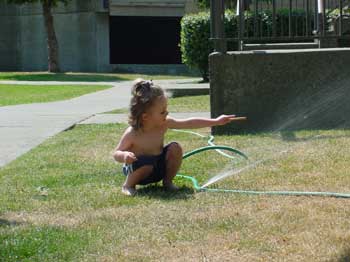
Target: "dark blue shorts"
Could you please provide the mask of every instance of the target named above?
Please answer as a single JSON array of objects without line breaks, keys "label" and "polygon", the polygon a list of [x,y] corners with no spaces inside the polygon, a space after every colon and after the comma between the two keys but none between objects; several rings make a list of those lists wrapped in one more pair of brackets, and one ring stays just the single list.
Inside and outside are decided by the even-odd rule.
[{"label": "dark blue shorts", "polygon": [[146,185],[151,183],[155,183],[160,181],[165,177],[166,173],[166,154],[168,149],[171,144],[175,143],[177,142],[172,142],[165,146],[161,154],[154,156],[137,156],[137,160],[131,164],[124,164],[123,167],[123,172],[125,176],[126,176],[137,170],[139,168],[144,166],[149,165],[153,166],[153,170],[151,174],[147,177],[138,183],[138,184],[142,185]]}]

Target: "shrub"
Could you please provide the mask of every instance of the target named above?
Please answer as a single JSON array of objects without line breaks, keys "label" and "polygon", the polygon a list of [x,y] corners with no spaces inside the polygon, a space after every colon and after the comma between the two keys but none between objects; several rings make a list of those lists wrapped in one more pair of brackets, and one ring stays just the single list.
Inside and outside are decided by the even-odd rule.
[{"label": "shrub", "polygon": [[210,33],[210,17],[208,12],[191,15],[187,15],[182,18],[181,23],[181,36],[180,45],[182,56],[182,62],[192,68],[195,68],[199,70],[204,80],[207,81],[208,79],[208,56],[212,50],[212,45],[209,41]]},{"label": "shrub", "polygon": [[[184,16],[181,22],[181,37],[180,46],[182,54],[182,62],[192,68],[195,68],[199,70],[202,76],[204,81],[208,81],[208,56],[213,50],[213,44],[209,41],[210,35],[210,14],[207,12],[203,12],[197,14]],[[237,27],[234,15],[232,11],[227,11],[225,15],[225,29],[227,32],[227,36],[232,37],[234,32],[237,32]]]},{"label": "shrub", "polygon": [[[181,21],[181,35],[180,46],[182,54],[182,62],[188,66],[199,70],[202,76],[204,81],[208,81],[208,56],[213,50],[213,45],[210,41],[210,16],[209,12],[200,12],[202,13],[188,15],[184,16]],[[262,10],[257,15],[255,20],[253,13],[249,11],[245,11],[245,36],[253,37],[253,35],[263,37],[272,36],[272,12],[268,10]],[[281,9],[277,11],[276,18],[276,36],[288,36],[289,20],[289,13],[287,9]],[[238,33],[237,26],[237,17],[234,10],[226,10],[224,22],[226,38],[232,38],[237,37]],[[292,17],[292,29],[293,35],[305,35],[305,12],[302,10],[293,10]],[[238,44],[232,41],[228,43],[228,50],[237,50]],[[310,27],[313,28],[313,21],[310,15]],[[254,28],[256,28],[255,33]]]}]

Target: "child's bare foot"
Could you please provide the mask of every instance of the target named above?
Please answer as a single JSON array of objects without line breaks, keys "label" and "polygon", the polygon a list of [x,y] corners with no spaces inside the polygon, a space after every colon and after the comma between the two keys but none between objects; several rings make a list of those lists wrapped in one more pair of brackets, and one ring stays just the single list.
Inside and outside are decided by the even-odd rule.
[{"label": "child's bare foot", "polygon": [[178,187],[172,183],[171,182],[169,183],[163,183],[163,187],[168,190],[171,191],[178,191],[179,189],[179,187]]},{"label": "child's bare foot", "polygon": [[136,190],[135,187],[130,187],[123,185],[122,188],[122,193],[125,195],[130,196],[134,196],[136,194]]}]

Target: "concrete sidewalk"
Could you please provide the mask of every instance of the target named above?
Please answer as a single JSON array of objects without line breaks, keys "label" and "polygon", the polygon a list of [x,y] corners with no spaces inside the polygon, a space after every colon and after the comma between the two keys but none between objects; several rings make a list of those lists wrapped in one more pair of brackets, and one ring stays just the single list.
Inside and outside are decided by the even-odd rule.
[{"label": "concrete sidewalk", "polygon": [[[49,138],[64,130],[68,129],[76,124],[97,114],[110,111],[115,109],[124,108],[128,106],[130,98],[131,81],[114,83],[108,82],[44,82],[0,81],[0,84],[4,83],[11,84],[39,84],[52,85],[91,84],[96,85],[100,84],[107,85],[114,85],[109,89],[85,95],[80,97],[58,102],[40,103],[0,107],[0,168]],[[197,84],[194,79],[182,80],[155,80],[154,83],[161,85],[165,90],[180,89],[209,89],[209,84]]]}]

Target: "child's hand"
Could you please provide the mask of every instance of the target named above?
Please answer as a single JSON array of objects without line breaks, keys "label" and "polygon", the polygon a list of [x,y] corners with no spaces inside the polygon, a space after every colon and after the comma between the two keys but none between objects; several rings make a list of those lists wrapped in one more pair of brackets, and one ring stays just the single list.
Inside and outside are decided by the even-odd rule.
[{"label": "child's hand", "polygon": [[217,125],[224,125],[228,123],[229,123],[235,119],[235,115],[222,115],[216,118]]},{"label": "child's hand", "polygon": [[129,164],[130,164],[137,160],[136,155],[135,157],[134,153],[130,152],[125,152],[124,157],[124,163]]}]

